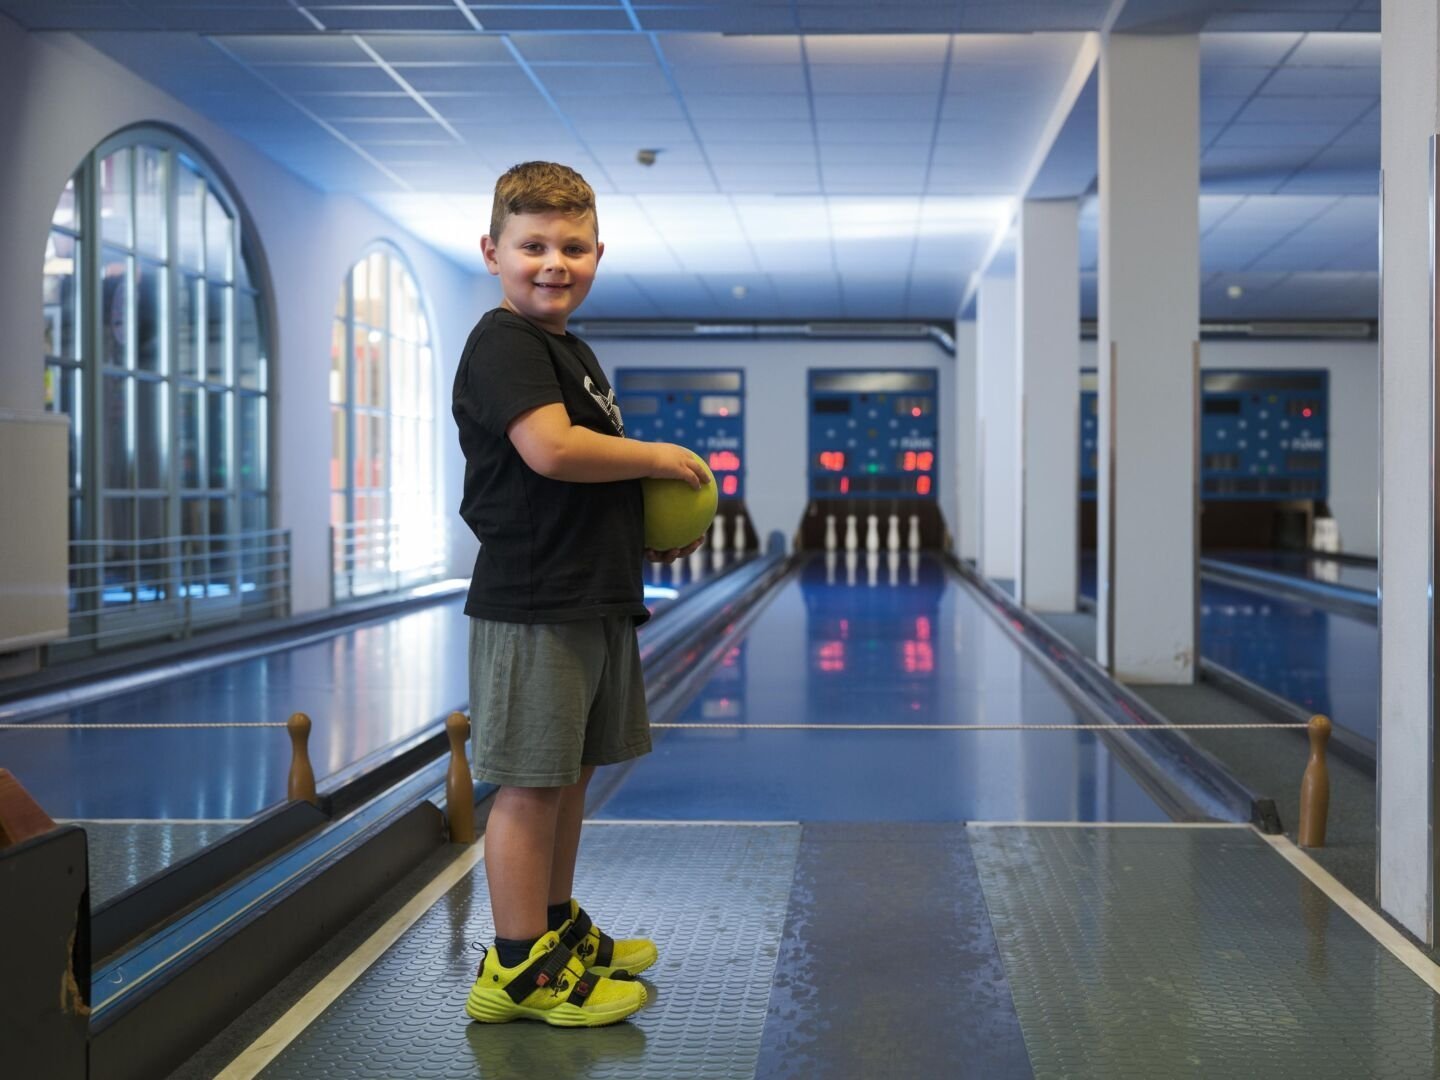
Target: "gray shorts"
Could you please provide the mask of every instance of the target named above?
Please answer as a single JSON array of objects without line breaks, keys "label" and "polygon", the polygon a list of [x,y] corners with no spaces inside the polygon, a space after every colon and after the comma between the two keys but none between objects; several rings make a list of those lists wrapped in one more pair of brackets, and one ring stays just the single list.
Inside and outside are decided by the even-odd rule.
[{"label": "gray shorts", "polygon": [[606,765],[640,756],[652,749],[644,687],[633,617],[611,615],[587,620],[546,624],[521,624],[471,618],[469,668],[473,767],[476,778],[500,785],[524,787],[562,787],[579,781],[582,765]]}]

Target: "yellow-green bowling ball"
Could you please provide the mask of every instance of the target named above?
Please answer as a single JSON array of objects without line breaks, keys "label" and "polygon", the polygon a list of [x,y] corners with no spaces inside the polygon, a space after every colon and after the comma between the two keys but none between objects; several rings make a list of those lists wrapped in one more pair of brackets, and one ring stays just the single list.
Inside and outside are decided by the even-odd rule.
[{"label": "yellow-green bowling ball", "polygon": [[697,455],[696,459],[710,481],[694,491],[684,480],[646,478],[642,480],[645,522],[644,541],[647,548],[662,551],[684,547],[703,536],[712,523],[717,507],[717,487],[708,466]]}]

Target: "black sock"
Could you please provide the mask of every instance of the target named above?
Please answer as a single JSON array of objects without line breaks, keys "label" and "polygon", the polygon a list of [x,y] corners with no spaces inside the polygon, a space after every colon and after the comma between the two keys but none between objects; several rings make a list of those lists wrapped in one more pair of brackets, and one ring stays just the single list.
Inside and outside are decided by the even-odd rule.
[{"label": "black sock", "polygon": [[495,940],[495,946],[500,964],[508,968],[514,967],[528,960],[531,950],[540,938],[534,938],[526,940],[510,939],[504,939],[497,936]]},{"label": "black sock", "polygon": [[568,900],[560,903],[549,905],[547,909],[547,925],[549,930],[556,931],[567,921],[571,918],[571,902]]}]

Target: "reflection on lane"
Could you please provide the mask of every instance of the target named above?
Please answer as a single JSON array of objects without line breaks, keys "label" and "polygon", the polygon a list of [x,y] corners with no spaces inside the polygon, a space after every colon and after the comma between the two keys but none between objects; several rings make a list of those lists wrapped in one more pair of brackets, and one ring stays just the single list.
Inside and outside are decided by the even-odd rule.
[{"label": "reflection on lane", "polygon": [[[1095,737],[1087,733],[868,731],[862,724],[1076,723],[1084,720],[975,599],[929,555],[832,553],[814,558],[774,596],[677,721],[723,727],[663,731],[651,756],[637,763],[599,815],[613,819],[752,820],[1164,820],[1164,816]],[[755,731],[750,725],[777,723],[854,724],[856,731]]]}]

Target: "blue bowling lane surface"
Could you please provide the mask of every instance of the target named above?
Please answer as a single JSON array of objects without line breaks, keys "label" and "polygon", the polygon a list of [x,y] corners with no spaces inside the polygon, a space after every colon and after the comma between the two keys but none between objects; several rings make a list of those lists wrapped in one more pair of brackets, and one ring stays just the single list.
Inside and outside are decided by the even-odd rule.
[{"label": "blue bowling lane surface", "polygon": [[[1074,724],[1084,719],[967,590],[937,560],[919,554],[843,555],[816,556],[783,585],[677,721],[686,727],[656,732],[655,752],[638,762],[596,816],[618,820],[1164,821],[1164,815],[1097,737],[1088,733],[923,731],[939,724]],[[761,730],[752,724],[842,724],[855,730]],[[867,730],[865,725],[922,725],[922,730]]]},{"label": "blue bowling lane surface", "polygon": [[1324,713],[1335,722],[1374,742],[1378,736],[1379,630],[1374,624],[1320,607],[1208,581],[1203,585],[1201,611],[1202,656],[1311,712]]},{"label": "blue bowling lane surface", "polygon": [[[325,640],[203,672],[39,718],[19,729],[0,731],[0,757],[52,817],[67,819],[130,819],[243,820],[284,799],[292,749],[284,728],[210,726],[283,721],[294,711],[308,712],[314,722],[309,748],[317,781],[401,739],[467,702],[467,622],[459,600],[359,626]],[[185,723],[186,730],[104,730],[104,723]],[[46,723],[80,724],[80,730],[43,730]]]},{"label": "blue bowling lane surface", "polygon": [[1374,596],[1378,588],[1378,569],[1371,565],[1363,565],[1315,556],[1303,552],[1283,551],[1252,551],[1207,551],[1207,556],[1217,560],[1281,573],[1315,582],[1337,585]]},{"label": "blue bowling lane surface", "polygon": [[[1321,597],[1313,604],[1202,578],[1200,622],[1202,656],[1300,707],[1329,716],[1333,721],[1374,742],[1378,731],[1379,669],[1378,629],[1374,624],[1325,608]],[[1287,559],[1284,553],[1249,553],[1248,564],[1302,576],[1300,563],[1317,562],[1311,558]],[[1081,563],[1081,595],[1095,598],[1095,558],[1087,552]],[[1357,588],[1368,580],[1373,588],[1375,573],[1364,567],[1344,567],[1356,571]],[[1239,561],[1232,552],[1224,554],[1225,561]]]}]

